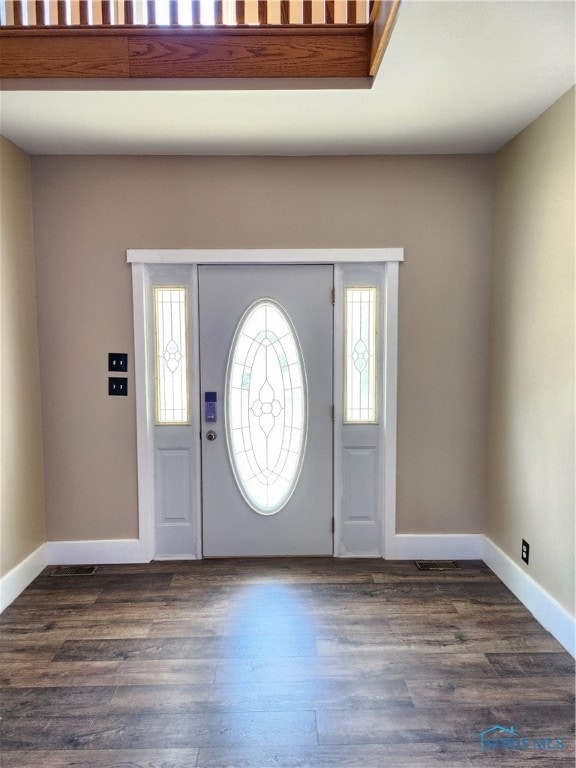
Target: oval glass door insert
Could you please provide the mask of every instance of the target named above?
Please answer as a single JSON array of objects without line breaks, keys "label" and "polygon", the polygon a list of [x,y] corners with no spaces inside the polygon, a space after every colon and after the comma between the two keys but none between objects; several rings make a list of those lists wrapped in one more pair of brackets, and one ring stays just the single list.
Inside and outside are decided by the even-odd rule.
[{"label": "oval glass door insert", "polygon": [[235,478],[242,495],[252,509],[263,516],[277,513],[287,504],[297,484],[305,451],[307,424],[307,394],[305,370],[299,342],[290,318],[282,307],[272,299],[263,298],[250,305],[240,320],[233,339],[228,362],[226,388],[226,430],[228,449]]}]

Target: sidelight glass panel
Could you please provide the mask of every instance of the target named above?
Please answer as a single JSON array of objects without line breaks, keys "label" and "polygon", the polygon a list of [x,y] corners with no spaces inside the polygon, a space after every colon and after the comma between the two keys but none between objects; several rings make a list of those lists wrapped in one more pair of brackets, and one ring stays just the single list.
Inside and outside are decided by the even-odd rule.
[{"label": "sidelight glass panel", "polygon": [[305,449],[307,422],[307,397],[305,371],[299,343],[290,319],[282,307],[272,299],[261,299],[252,304],[246,311],[240,321],[233,340],[228,363],[226,391],[226,428],[228,448],[236,481],[245,500],[254,511],[266,515],[277,513],[285,506],[297,485]]},{"label": "sidelight glass panel", "polygon": [[349,423],[377,423],[377,290],[376,286],[350,286],[345,289],[345,385],[344,422]]},{"label": "sidelight glass panel", "polygon": [[189,424],[189,382],[188,359],[187,308],[187,288],[183,286],[155,286],[153,295],[154,310],[155,359],[156,413],[156,423],[160,425]]}]

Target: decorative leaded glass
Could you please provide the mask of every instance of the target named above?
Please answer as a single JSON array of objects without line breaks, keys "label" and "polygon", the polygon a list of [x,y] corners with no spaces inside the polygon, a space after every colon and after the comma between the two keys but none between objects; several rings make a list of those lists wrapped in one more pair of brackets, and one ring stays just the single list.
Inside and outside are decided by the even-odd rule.
[{"label": "decorative leaded glass", "polygon": [[243,496],[252,509],[261,514],[270,515],[278,512],[286,505],[296,486],[300,472],[305,448],[307,423],[307,398],[305,372],[299,342],[289,317],[283,308],[272,299],[261,299],[249,306],[240,321],[233,340],[228,363],[226,391],[226,429],[229,453],[236,481]]},{"label": "decorative leaded glass", "polygon": [[189,424],[189,396],[187,340],[187,287],[175,286],[154,286],[154,313],[156,396],[156,424]]},{"label": "decorative leaded glass", "polygon": [[344,420],[348,423],[377,423],[377,344],[377,288],[373,286],[346,287],[345,304],[345,395]]}]

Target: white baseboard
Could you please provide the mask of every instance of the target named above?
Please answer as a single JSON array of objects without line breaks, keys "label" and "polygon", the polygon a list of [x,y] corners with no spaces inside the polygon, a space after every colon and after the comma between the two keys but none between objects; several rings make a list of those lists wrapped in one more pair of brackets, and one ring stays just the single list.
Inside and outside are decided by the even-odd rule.
[{"label": "white baseboard", "polygon": [[431,560],[475,560],[482,559],[484,549],[483,542],[484,538],[483,534],[395,534],[391,541],[386,542],[386,559],[395,560],[408,560],[412,559]]},{"label": "white baseboard", "polygon": [[45,545],[42,545],[33,552],[4,576],[0,580],[0,613],[4,611],[30,584],[42,571],[47,565]]},{"label": "white baseboard", "polygon": [[[138,539],[122,540],[72,541],[49,542],[45,543],[47,562],[50,565],[140,563],[149,562],[152,558],[152,554]],[[453,559],[466,560],[483,559],[483,534],[446,534],[430,535],[398,534],[387,545],[385,559]],[[345,552],[338,555],[340,557],[380,557],[376,552]],[[154,559],[172,559],[155,557]],[[196,559],[189,556],[185,559]],[[184,559],[181,555],[176,559]]]},{"label": "white baseboard", "polygon": [[[481,534],[427,535],[406,534],[397,534],[387,547],[386,559],[443,559],[466,560],[482,559],[534,616],[572,655],[576,657],[576,619],[489,538]],[[47,565],[143,563],[151,561],[151,552],[137,539],[117,540],[48,542],[39,547],[8,573],[0,579],[0,613],[17,598]]]},{"label": "white baseboard", "polygon": [[544,628],[554,636],[572,656],[576,656],[576,619],[504,552],[488,537],[484,537],[484,561],[491,569],[534,616]]},{"label": "white baseboard", "polygon": [[51,541],[45,543],[47,565],[86,565],[136,563],[148,563],[152,558],[151,554],[139,539],[121,539],[119,540],[68,541]]},{"label": "white baseboard", "polygon": [[346,551],[334,555],[335,558],[342,559],[378,559],[382,557],[380,553],[376,551],[372,552],[361,551],[363,552]]}]

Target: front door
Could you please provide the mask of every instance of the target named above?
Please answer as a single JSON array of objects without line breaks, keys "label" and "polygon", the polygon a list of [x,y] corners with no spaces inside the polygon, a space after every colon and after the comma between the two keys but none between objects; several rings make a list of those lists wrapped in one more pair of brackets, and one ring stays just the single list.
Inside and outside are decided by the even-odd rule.
[{"label": "front door", "polygon": [[209,557],[236,556],[329,555],[333,554],[333,416],[333,267],[327,265],[283,266],[241,266],[202,266],[198,267],[202,428],[201,438],[203,555]]}]

